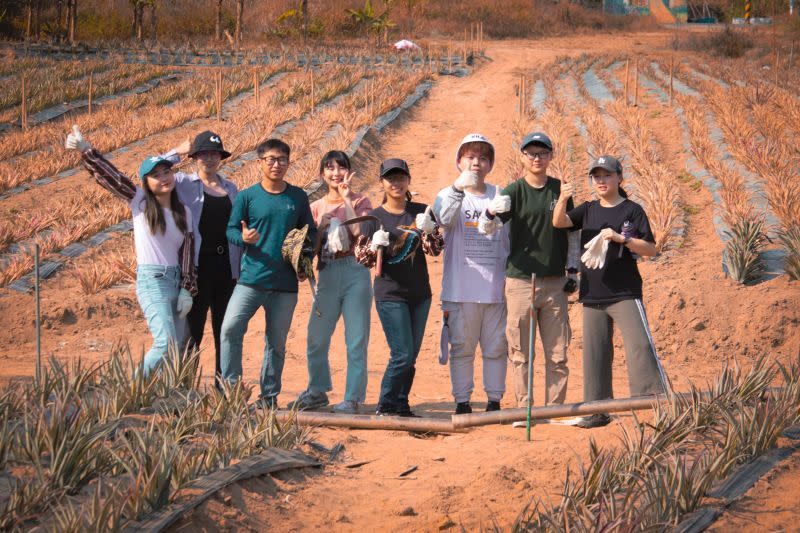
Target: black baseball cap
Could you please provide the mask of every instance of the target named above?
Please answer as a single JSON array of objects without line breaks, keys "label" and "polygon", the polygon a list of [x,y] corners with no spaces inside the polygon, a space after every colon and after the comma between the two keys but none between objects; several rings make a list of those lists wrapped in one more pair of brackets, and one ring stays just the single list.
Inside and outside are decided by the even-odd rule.
[{"label": "black baseball cap", "polygon": [[207,151],[215,151],[220,153],[222,159],[228,158],[231,154],[224,150],[221,138],[215,133],[211,131],[203,131],[195,137],[191,145],[188,156],[192,157],[200,152]]},{"label": "black baseball cap", "polygon": [[596,169],[603,169],[609,172],[621,174],[622,172],[622,166],[619,160],[612,156],[604,155],[595,159],[591,164],[589,172],[590,176]]},{"label": "black baseball cap", "polygon": [[524,137],[520,146],[521,151],[525,149],[529,145],[534,143],[539,144],[551,151],[553,150],[553,144],[551,140],[545,133],[539,132],[533,132],[528,134]]},{"label": "black baseball cap", "polygon": [[385,159],[381,164],[380,169],[380,178],[382,178],[393,171],[399,170],[410,176],[410,172],[407,164],[404,160],[396,158]]}]

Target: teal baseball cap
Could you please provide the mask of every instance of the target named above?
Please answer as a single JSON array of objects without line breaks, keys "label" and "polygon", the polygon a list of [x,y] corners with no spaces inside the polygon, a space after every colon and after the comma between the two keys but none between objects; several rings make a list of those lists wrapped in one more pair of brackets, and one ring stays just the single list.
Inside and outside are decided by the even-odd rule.
[{"label": "teal baseball cap", "polygon": [[144,179],[157,165],[162,164],[167,164],[170,168],[174,164],[169,160],[159,156],[153,156],[144,159],[140,165],[138,174],[139,174],[140,179],[144,180]]}]

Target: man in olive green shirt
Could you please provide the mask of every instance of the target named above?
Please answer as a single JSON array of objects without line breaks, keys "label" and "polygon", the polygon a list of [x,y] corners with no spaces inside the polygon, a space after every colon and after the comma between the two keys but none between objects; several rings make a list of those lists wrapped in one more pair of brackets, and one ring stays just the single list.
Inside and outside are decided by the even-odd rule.
[{"label": "man in olive green shirt", "polygon": [[479,231],[491,234],[505,223],[509,224],[510,254],[507,260],[505,293],[508,309],[507,333],[515,385],[516,399],[519,407],[527,405],[527,384],[529,341],[531,274],[537,274],[534,307],[545,356],[545,372],[546,378],[545,403],[564,403],[568,380],[567,351],[571,336],[568,317],[567,294],[574,286],[566,276],[567,266],[572,279],[577,269],[577,240],[570,237],[567,231],[553,227],[552,212],[560,194],[561,181],[547,175],[547,169],[552,157],[553,144],[545,133],[530,133],[522,140],[520,155],[525,172],[523,176],[506,187],[479,219]]}]

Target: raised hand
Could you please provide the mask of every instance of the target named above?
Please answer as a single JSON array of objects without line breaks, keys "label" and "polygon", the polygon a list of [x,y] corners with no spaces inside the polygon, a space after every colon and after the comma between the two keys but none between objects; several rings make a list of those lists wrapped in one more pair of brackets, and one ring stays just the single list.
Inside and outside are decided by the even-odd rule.
[{"label": "raised hand", "polygon": [[435,224],[430,216],[431,208],[432,206],[428,205],[423,213],[416,215],[415,220],[415,225],[417,229],[421,230],[425,233],[432,233],[435,229]]},{"label": "raised hand", "polygon": [[77,125],[72,125],[72,132],[68,134],[65,143],[65,148],[69,150],[76,150],[83,152],[91,148],[91,144],[84,139]]},{"label": "raised hand", "polygon": [[510,196],[506,195],[500,195],[498,194],[491,200],[488,209],[490,213],[494,215],[507,212],[511,210],[511,200]]},{"label": "raised hand", "polygon": [[252,229],[248,228],[245,221],[241,221],[242,227],[242,237],[244,242],[252,245],[257,244],[258,240],[260,239],[260,235],[256,229]]},{"label": "raised hand", "polygon": [[339,183],[338,187],[338,191],[343,198],[348,199],[352,193],[350,186],[351,181],[355,176],[355,172],[348,172],[343,180]]},{"label": "raised hand", "polygon": [[560,195],[558,201],[562,202],[566,202],[570,198],[574,196],[575,192],[575,186],[574,182],[570,181],[562,181],[560,189]]},{"label": "raised hand", "polygon": [[471,170],[465,170],[461,172],[461,173],[452,186],[457,190],[462,191],[467,188],[473,187],[477,185],[478,181],[478,177],[477,173]]},{"label": "raised hand", "polygon": [[176,153],[182,156],[186,156],[190,152],[191,148],[192,142],[189,136],[187,136],[186,139],[177,146],[175,148]]}]

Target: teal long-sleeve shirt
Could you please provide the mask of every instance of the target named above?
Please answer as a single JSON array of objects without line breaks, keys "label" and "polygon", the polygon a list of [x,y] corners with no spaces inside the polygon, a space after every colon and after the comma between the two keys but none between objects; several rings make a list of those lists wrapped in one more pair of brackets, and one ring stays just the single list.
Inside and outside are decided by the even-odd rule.
[{"label": "teal long-sleeve shirt", "polygon": [[[226,233],[228,241],[244,248],[239,283],[248,285],[261,289],[288,292],[297,292],[298,288],[296,273],[290,264],[282,259],[281,250],[284,239],[290,230],[309,225],[309,236],[312,243],[316,240],[317,229],[312,216],[307,195],[301,188],[288,184],[283,192],[276,194],[268,192],[258,183],[240,192],[234,202]],[[246,223],[248,228],[257,230],[260,236],[257,244],[246,244],[242,238],[242,220]]]}]

